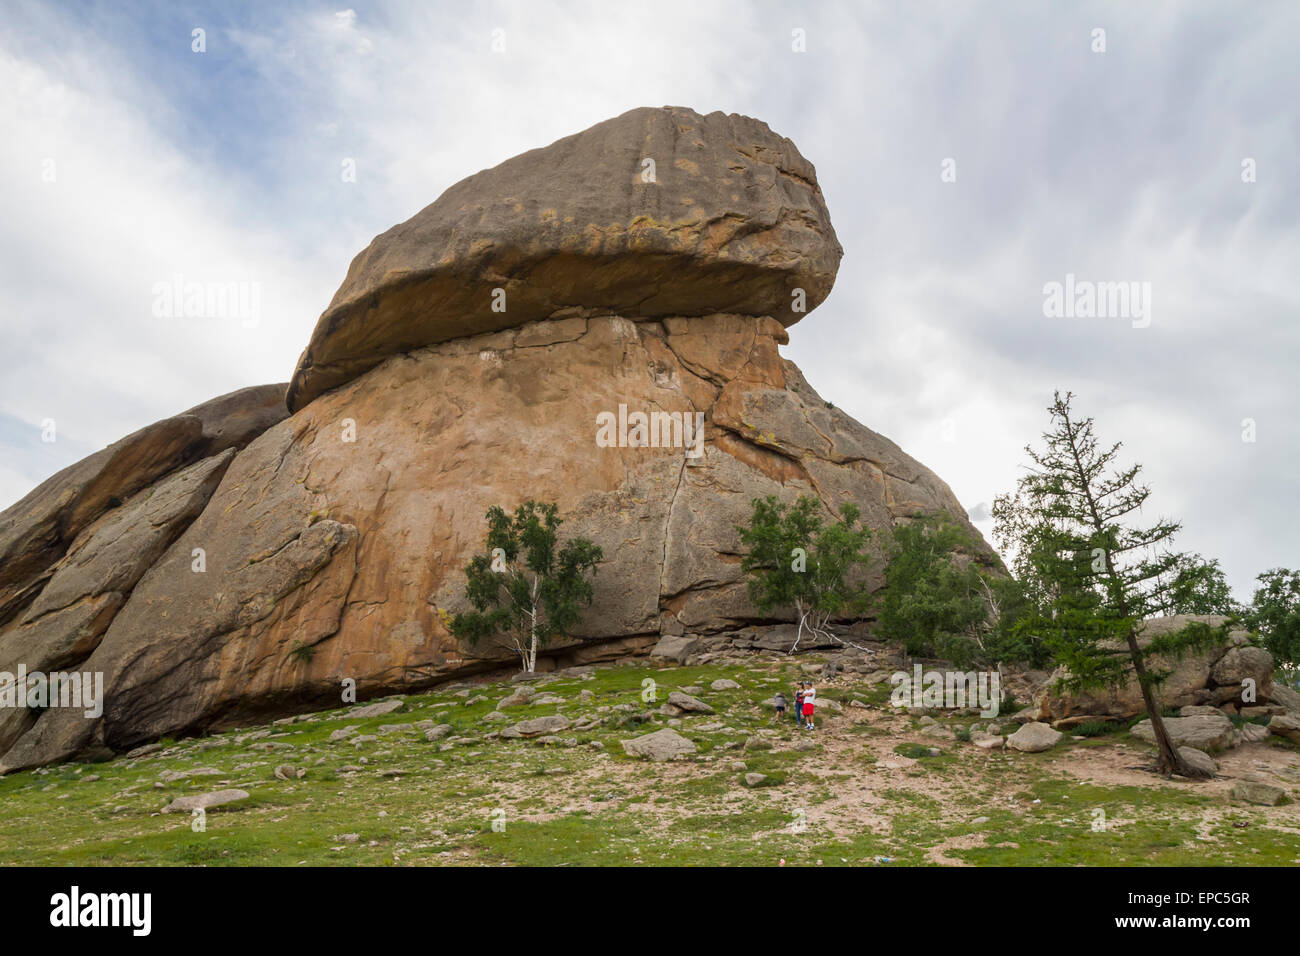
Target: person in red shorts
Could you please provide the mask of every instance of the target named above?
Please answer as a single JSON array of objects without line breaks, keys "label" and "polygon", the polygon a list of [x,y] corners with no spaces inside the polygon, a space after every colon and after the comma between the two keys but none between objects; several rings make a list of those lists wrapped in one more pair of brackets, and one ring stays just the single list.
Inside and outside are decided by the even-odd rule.
[{"label": "person in red shorts", "polygon": [[811,730],[815,729],[814,716],[814,708],[816,697],[816,691],[812,682],[808,682],[803,693],[803,708],[804,724],[807,730]]}]

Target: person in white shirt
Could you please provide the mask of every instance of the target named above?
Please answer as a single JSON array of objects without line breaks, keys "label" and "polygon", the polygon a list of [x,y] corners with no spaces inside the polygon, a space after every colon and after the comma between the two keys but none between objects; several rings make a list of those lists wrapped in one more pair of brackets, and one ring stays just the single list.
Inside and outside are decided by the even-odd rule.
[{"label": "person in white shirt", "polygon": [[810,681],[805,688],[803,696],[803,711],[805,727],[810,730],[815,729],[814,718],[814,708],[816,696],[816,689]]}]

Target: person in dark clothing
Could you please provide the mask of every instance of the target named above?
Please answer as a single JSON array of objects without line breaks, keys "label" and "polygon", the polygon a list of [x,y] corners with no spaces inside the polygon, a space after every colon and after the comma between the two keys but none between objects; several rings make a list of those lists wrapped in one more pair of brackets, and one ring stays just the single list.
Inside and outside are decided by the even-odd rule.
[{"label": "person in dark clothing", "polygon": [[778,722],[784,718],[787,708],[788,702],[783,692],[778,691],[775,695],[773,700],[774,704],[776,717]]}]

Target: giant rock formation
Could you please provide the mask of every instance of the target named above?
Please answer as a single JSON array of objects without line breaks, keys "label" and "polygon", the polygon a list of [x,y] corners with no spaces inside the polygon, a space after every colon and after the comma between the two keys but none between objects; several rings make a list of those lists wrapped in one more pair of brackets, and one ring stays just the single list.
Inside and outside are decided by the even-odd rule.
[{"label": "giant rock formation", "polygon": [[[156,424],[59,473],[0,516],[0,671],[78,671],[104,674],[104,712],[93,719],[72,708],[0,711],[0,771],[121,752],[143,742],[338,703],[341,680],[354,679],[361,697],[402,690],[511,663],[506,645],[465,646],[448,633],[447,615],[463,608],[463,566],[483,544],[485,510],[531,498],[558,502],[566,535],[588,536],[603,547],[594,603],[570,638],[549,650],[571,661],[643,651],[664,635],[734,631],[780,621],[758,614],[745,593],[737,528],[757,496],[816,496],[831,514],[851,500],[878,533],[918,512],[943,512],[966,524],[965,511],[937,475],[823,399],[779,352],[791,326],[829,295],[842,252],[812,166],[789,141],[750,117],[640,108],[463,180],[410,220],[383,233],[355,259],[287,385],[244,390]],[[690,459],[680,447],[607,446],[596,441],[598,415],[636,412],[704,416],[703,455]]]}]

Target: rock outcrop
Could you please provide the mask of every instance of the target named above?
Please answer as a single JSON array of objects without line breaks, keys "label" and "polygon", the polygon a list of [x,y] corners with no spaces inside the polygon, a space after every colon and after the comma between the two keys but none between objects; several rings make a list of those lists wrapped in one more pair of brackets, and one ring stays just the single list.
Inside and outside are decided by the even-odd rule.
[{"label": "rock outcrop", "polygon": [[[1229,630],[1224,644],[1177,659],[1153,658],[1150,666],[1167,674],[1157,693],[1162,707],[1173,708],[1196,706],[1237,708],[1277,697],[1294,700],[1294,692],[1273,683],[1273,659],[1267,650],[1252,645],[1246,631],[1236,628]],[[1031,714],[1035,719],[1066,727],[1097,717],[1127,719],[1146,712],[1139,684],[1132,677],[1122,687],[1073,692],[1060,690],[1057,683],[1069,673],[1060,668],[1043,681],[1035,694]],[[1145,648],[1153,638],[1198,622],[1218,629],[1228,620],[1217,615],[1179,615],[1148,620],[1138,641]]]},{"label": "rock outcrop", "polygon": [[[28,672],[61,672],[76,667],[91,654],[139,581],[206,505],[238,450],[271,425],[287,416],[280,385],[241,389],[143,429],[57,474],[0,515],[0,674],[13,674],[21,664]],[[23,707],[0,707],[0,751],[4,751],[36,720],[35,712]]]},{"label": "rock outcrop", "polygon": [[[0,739],[0,771],[124,751],[150,740],[338,703],[341,681],[352,680],[363,699],[504,665],[514,657],[504,644],[461,645],[448,631],[446,616],[464,608],[463,566],[482,547],[486,509],[534,498],[558,503],[563,534],[588,536],[603,548],[592,608],[557,651],[572,665],[606,655],[649,652],[664,636],[720,634],[780,622],[757,613],[745,592],[737,530],[755,497],[812,495],[832,513],[851,500],[878,533],[917,512],[945,512],[965,524],[966,514],[944,482],[897,447],[822,399],[778,350],[800,312],[790,310],[801,289],[809,310],[829,294],[840,252],[811,164],[758,120],[666,109],[638,110],[465,180],[409,222],[382,235],[357,260],[319,325],[289,388],[290,417],[189,413],[157,426],[129,457],[115,446],[63,473],[0,517],[0,548],[26,556],[21,571],[0,573],[0,600],[12,609],[0,637],[0,659],[104,674],[106,697],[102,717],[58,707],[24,719]],[[130,542],[136,557],[113,570],[103,564],[113,542]],[[116,494],[127,526],[93,524]],[[71,616],[44,638],[27,628],[58,613]],[[641,158],[656,158],[656,183],[640,181]],[[506,288],[507,313],[490,310],[493,287]],[[685,423],[703,422],[699,445],[690,448]],[[603,414],[619,423],[603,436],[597,422]]]},{"label": "rock outcrop", "polygon": [[788,140],[753,118],[677,108],[639,108],[462,180],[409,220],[378,236],[352,263],[345,280],[321,318],[289,386],[288,405],[294,411],[392,355],[455,338],[520,326],[574,308],[639,318],[690,317],[722,312],[772,316],[788,327],[821,302],[832,288],[841,253],[813,167]]}]

